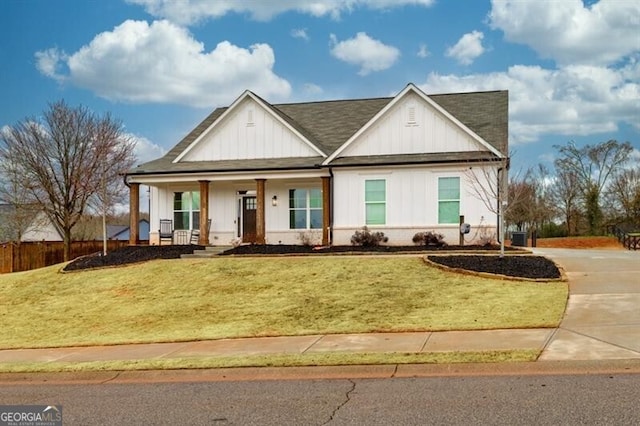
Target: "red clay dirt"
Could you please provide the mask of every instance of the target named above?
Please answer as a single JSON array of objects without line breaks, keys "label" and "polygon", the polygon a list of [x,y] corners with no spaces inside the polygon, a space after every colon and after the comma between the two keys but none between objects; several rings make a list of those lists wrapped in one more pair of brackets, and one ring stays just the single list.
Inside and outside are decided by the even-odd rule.
[{"label": "red clay dirt", "polygon": [[559,248],[582,249],[607,249],[622,250],[623,248],[622,244],[614,237],[600,236],[592,236],[590,237],[570,237],[537,239],[537,247],[544,248]]}]

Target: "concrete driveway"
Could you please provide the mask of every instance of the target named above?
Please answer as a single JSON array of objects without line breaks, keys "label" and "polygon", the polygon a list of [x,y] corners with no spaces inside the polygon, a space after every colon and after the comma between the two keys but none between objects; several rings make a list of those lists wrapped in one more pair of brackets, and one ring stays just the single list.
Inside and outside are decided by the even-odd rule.
[{"label": "concrete driveway", "polygon": [[640,251],[608,250],[541,249],[535,248],[533,253],[547,256],[564,268],[569,280],[570,292],[567,310],[559,328],[551,338],[539,359],[540,361],[577,360],[640,359]]}]

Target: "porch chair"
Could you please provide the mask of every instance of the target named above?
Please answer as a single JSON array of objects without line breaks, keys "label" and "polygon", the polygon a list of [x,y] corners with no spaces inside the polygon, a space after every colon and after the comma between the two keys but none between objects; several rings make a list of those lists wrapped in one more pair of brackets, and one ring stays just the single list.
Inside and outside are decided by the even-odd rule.
[{"label": "porch chair", "polygon": [[[190,244],[194,245],[198,245],[199,244],[200,230],[198,229],[194,229],[191,231]],[[208,219],[207,222],[207,234],[209,234],[212,221],[212,219]]]},{"label": "porch chair", "polygon": [[168,240],[170,244],[173,244],[173,229],[172,220],[168,219],[160,219],[159,240],[159,245],[162,245],[162,242]]}]

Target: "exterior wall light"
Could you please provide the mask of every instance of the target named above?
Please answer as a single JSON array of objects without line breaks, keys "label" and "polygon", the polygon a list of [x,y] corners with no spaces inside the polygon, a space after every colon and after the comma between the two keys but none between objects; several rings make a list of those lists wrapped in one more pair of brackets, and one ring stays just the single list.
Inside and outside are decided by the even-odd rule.
[{"label": "exterior wall light", "polygon": [[278,200],[276,195],[275,194],[272,198],[271,203],[272,201],[272,206],[277,206],[278,204]]}]

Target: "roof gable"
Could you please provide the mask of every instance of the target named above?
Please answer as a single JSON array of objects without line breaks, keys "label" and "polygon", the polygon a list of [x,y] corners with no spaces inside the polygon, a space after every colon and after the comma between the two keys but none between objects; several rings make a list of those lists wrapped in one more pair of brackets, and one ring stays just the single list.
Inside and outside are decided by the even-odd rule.
[{"label": "roof gable", "polygon": [[326,154],[309,140],[295,123],[289,120],[270,105],[250,91],[246,91],[231,106],[224,111],[173,160],[174,163],[185,161],[217,161],[268,158],[297,157],[326,156]]},{"label": "roof gable", "polygon": [[[330,156],[337,159],[341,149],[367,126],[375,125],[376,117],[380,116],[402,97],[403,93],[416,93],[426,103],[453,122],[469,136],[483,141],[482,149],[492,155],[506,156],[508,151],[508,91],[498,91],[427,95],[410,83],[397,97],[322,101],[271,105],[248,90],[229,107],[217,108],[163,157],[138,166],[130,171],[131,175],[170,173],[212,172],[230,170],[266,170],[316,167]],[[286,157],[243,160],[180,161],[216,123],[221,122],[240,101],[248,98],[254,100],[277,121],[307,146],[317,149],[315,157]],[[331,164],[337,164],[335,159]]]},{"label": "roof gable", "polygon": [[499,157],[503,155],[497,149],[475,133],[444,108],[431,99],[414,85],[409,83],[404,89],[332,154],[323,163],[328,164],[340,156],[415,154],[437,152],[455,152],[488,151]]}]

